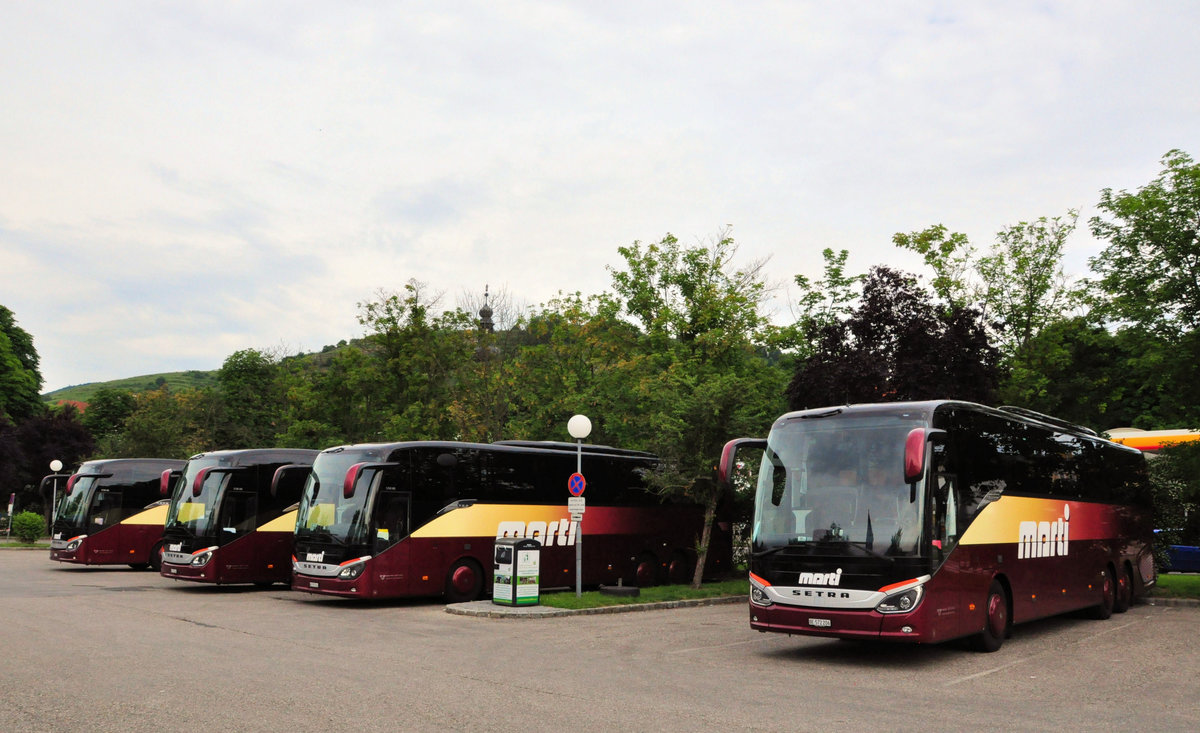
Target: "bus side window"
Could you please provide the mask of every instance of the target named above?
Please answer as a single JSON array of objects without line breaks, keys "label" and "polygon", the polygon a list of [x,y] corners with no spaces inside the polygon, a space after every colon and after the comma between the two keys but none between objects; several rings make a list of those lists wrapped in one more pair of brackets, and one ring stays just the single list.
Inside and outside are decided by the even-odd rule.
[{"label": "bus side window", "polygon": [[938,473],[935,477],[935,543],[944,553],[948,553],[956,545],[959,538],[959,503],[956,477],[950,474]]}]

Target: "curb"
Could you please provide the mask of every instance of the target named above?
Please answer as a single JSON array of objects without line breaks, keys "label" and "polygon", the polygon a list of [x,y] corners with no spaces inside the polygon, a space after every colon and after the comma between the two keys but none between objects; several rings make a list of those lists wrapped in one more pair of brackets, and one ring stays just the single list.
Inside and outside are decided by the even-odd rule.
[{"label": "curb", "polygon": [[1156,597],[1152,596],[1141,599],[1148,605],[1155,606],[1178,607],[1200,607],[1200,599],[1190,598]]},{"label": "curb", "polygon": [[486,618],[509,618],[532,619],[551,618],[567,616],[623,613],[730,604],[748,602],[748,595],[696,599],[635,604],[624,604],[582,609],[563,609],[544,606],[534,606],[514,607],[497,605],[490,601],[476,601],[446,606],[445,611],[450,614]]}]

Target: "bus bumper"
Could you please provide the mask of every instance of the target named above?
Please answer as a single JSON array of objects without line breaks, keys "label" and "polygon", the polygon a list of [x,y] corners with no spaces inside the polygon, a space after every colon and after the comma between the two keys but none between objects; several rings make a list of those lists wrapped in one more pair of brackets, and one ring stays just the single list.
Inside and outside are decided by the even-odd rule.
[{"label": "bus bumper", "polygon": [[369,578],[366,574],[351,580],[347,580],[336,578],[307,575],[294,571],[292,579],[292,590],[348,597],[370,597]]},{"label": "bus bumper", "polygon": [[924,603],[911,612],[900,614],[882,614],[874,610],[843,610],[774,604],[766,607],[750,604],[750,627],[758,631],[817,636],[830,638],[861,639],[922,643],[934,641],[930,633],[932,627],[924,621]]},{"label": "bus bumper", "polygon": [[171,579],[213,583],[217,582],[215,569],[217,565],[215,558],[203,566],[181,565],[164,561],[161,566],[160,575]]}]

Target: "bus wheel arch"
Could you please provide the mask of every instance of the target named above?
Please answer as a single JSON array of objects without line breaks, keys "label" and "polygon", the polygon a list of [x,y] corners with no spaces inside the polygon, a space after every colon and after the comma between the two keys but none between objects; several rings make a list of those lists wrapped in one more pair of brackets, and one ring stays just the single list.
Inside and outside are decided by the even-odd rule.
[{"label": "bus wheel arch", "polygon": [[1002,578],[998,577],[992,580],[984,600],[984,621],[982,630],[971,640],[975,650],[987,653],[994,652],[1000,649],[1005,638],[1011,636],[1011,594]]},{"label": "bus wheel arch", "polygon": [[444,594],[448,602],[455,603],[477,600],[481,596],[484,586],[484,575],[481,565],[474,559],[467,556],[456,561],[450,568],[446,577]]}]

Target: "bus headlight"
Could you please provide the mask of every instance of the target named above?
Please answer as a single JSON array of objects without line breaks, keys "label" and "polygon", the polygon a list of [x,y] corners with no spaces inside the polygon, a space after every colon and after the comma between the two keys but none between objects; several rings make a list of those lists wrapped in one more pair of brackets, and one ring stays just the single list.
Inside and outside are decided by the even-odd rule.
[{"label": "bus headlight", "polygon": [[753,605],[764,607],[771,606],[773,602],[764,588],[768,585],[767,581],[751,573],[750,576],[750,591],[749,595],[750,601]]},{"label": "bus headlight", "polygon": [[65,552],[75,552],[79,547],[83,539],[86,539],[86,534],[81,536],[77,537],[70,540],[64,549]]},{"label": "bus headlight", "polygon": [[345,579],[350,580],[358,578],[363,572],[365,568],[365,561],[359,561],[341,569],[337,577],[340,579]]},{"label": "bus headlight", "polygon": [[905,613],[913,610],[919,603],[923,594],[923,585],[918,585],[907,590],[888,596],[876,606],[876,611],[886,614],[897,613]]},{"label": "bus headlight", "polygon": [[204,566],[210,561],[216,548],[217,547],[210,547],[193,555],[190,564],[193,566]]}]

